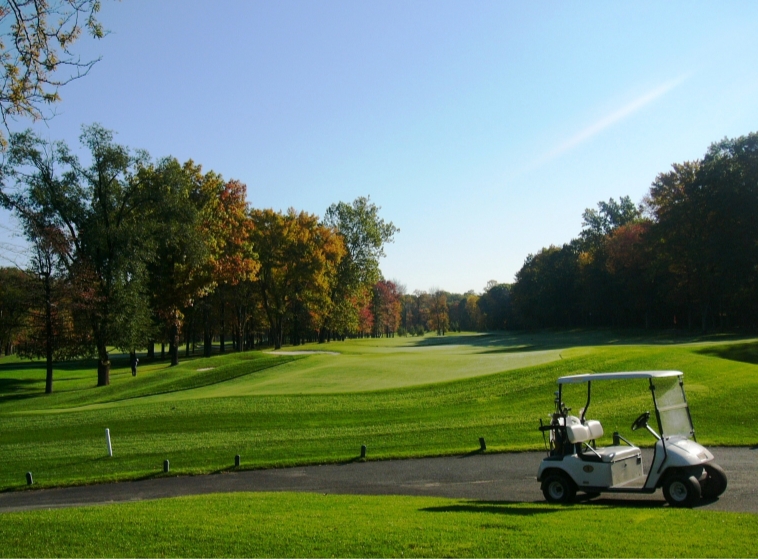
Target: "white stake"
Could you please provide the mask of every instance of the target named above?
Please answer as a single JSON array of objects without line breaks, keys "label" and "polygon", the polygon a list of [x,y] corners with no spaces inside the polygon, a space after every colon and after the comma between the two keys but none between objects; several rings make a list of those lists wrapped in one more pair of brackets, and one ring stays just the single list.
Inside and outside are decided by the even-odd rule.
[{"label": "white stake", "polygon": [[107,429],[106,427],[105,432],[107,447],[108,456],[111,457],[113,456],[112,449],[111,441],[110,432],[108,428]]}]

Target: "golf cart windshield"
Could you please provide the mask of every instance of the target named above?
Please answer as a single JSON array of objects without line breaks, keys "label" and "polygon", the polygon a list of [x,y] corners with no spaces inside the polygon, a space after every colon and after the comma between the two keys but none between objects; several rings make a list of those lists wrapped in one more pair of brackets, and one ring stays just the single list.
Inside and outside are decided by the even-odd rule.
[{"label": "golf cart windshield", "polygon": [[682,376],[651,379],[651,383],[655,387],[654,394],[656,406],[660,419],[662,432],[661,436],[671,436],[680,435],[694,438],[694,432],[683,387],[681,383]]}]

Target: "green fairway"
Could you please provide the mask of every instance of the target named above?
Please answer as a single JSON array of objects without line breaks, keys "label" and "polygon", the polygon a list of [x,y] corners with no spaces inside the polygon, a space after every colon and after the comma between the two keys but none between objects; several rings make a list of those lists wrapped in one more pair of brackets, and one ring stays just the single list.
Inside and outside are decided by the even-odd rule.
[{"label": "green fairway", "polygon": [[0,524],[0,556],[7,557],[330,557],[712,557],[750,557],[755,555],[754,536],[758,531],[758,515],[661,508],[633,507],[623,508],[588,505],[561,507],[528,503],[489,502],[420,497],[386,497],[277,493],[236,493],[102,506],[3,514]]},{"label": "green fairway", "polygon": [[[115,362],[111,386],[96,389],[93,363],[70,363],[56,370],[55,394],[43,395],[44,372],[40,364],[0,359],[0,489],[25,488],[24,473],[32,470],[37,486],[74,484],[162,475],[162,460],[170,459],[172,473],[203,473],[231,468],[236,454],[241,454],[244,468],[348,461],[357,458],[362,443],[368,446],[368,459],[466,453],[478,448],[478,437],[486,437],[488,450],[536,450],[544,444],[535,426],[552,411],[552,396],[558,376],[593,371],[676,369],[683,370],[698,437],[706,445],[755,445],[754,423],[746,412],[758,396],[757,341],[678,343],[664,337],[616,337],[609,333],[565,333],[552,334],[371,339],[306,346],[297,349],[340,351],[340,355],[274,355],[254,351],[186,361],[173,369],[157,362],[143,367],[134,379],[123,361]],[[594,398],[591,416],[601,419],[608,435],[617,429],[628,436],[631,420],[651,406],[645,382],[634,386],[610,384]],[[115,456],[107,458],[103,429],[110,428]],[[577,409],[584,404],[582,394],[566,402]],[[649,435],[635,433],[637,443],[651,444]]]}]

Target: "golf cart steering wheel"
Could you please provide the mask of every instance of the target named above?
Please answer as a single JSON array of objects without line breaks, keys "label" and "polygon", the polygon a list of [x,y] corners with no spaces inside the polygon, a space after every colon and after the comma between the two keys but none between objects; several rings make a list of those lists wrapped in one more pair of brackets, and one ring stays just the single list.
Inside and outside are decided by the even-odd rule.
[{"label": "golf cart steering wheel", "polygon": [[650,412],[646,411],[639,416],[633,423],[631,427],[631,431],[635,431],[646,426],[650,417]]}]

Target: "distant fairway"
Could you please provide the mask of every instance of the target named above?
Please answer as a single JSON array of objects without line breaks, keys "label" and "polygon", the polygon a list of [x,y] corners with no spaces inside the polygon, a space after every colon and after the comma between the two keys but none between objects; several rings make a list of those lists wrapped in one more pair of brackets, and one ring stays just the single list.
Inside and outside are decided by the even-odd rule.
[{"label": "distant fairway", "polygon": [[[518,351],[523,348],[515,344],[508,352],[502,337],[471,335],[467,336],[453,336],[445,339],[429,338],[404,338],[351,340],[343,343],[333,343],[326,347],[331,351],[338,351],[339,355],[319,354],[307,355],[307,359],[300,360],[250,377],[244,377],[204,390],[204,397],[215,396],[277,394],[309,394],[371,391],[442,382],[486,375],[539,365],[560,359],[558,348],[532,351]],[[302,351],[323,350],[323,346],[311,344],[300,347]],[[287,354],[294,354],[299,348],[288,348]],[[187,394],[176,397],[197,397]]]},{"label": "distant fairway", "polygon": [[[699,440],[706,444],[755,445],[754,424],[747,413],[758,396],[758,342],[752,340],[727,341],[623,336],[605,332],[568,332],[535,335],[470,335],[416,338],[366,339],[286,349],[338,351],[339,355],[274,355],[259,351],[183,361],[177,368],[155,363],[140,367],[139,375],[133,379],[124,360],[114,362],[111,387],[96,388],[94,362],[68,363],[56,370],[55,394],[44,396],[44,371],[40,364],[0,359],[0,489],[25,487],[24,472],[33,471],[36,485],[45,486],[158,476],[164,459],[170,459],[172,473],[205,473],[232,468],[234,454],[241,454],[243,468],[350,461],[357,458],[361,444],[369,446],[368,459],[442,455],[469,452],[478,448],[478,437],[485,437],[491,451],[538,449],[544,444],[536,426],[551,410],[555,380],[561,375],[597,371],[660,369],[683,369]],[[593,401],[593,417],[602,418],[606,433],[628,433],[630,421],[651,405],[646,386],[611,385]],[[106,458],[103,432],[107,426],[113,437],[114,457]],[[581,394],[567,403],[577,409],[584,404]]]}]

